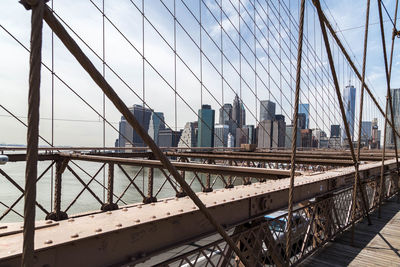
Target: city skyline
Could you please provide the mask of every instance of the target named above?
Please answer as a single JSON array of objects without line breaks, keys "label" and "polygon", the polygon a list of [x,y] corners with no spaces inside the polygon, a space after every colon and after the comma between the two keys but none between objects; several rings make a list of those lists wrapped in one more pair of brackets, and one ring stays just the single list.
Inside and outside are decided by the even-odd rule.
[{"label": "city skyline", "polygon": [[[205,104],[198,111],[199,116],[196,122],[187,122],[184,128],[176,131],[165,126],[164,112],[152,111],[149,118],[148,114],[149,110],[144,108],[140,105],[135,105],[131,108],[131,112],[136,112],[138,117],[147,114],[144,126],[147,127],[149,135],[159,144],[159,132],[163,137],[163,144],[182,147],[225,147],[229,145],[239,147],[243,144],[253,144],[260,148],[274,148],[283,147],[290,148],[293,125],[281,114],[276,114],[276,103],[269,100],[260,100],[259,118],[261,119],[257,125],[245,125],[246,113],[242,102],[236,94],[231,104],[226,102],[219,110],[217,115],[211,105]],[[331,124],[328,131],[310,127],[310,105],[306,103],[299,103],[298,134],[297,147],[338,147],[347,146],[346,140],[342,138],[343,128],[340,124]],[[379,147],[380,141],[380,132],[376,118],[372,121],[361,121],[361,128],[362,132],[361,139],[363,146]],[[343,97],[346,108],[346,115],[351,121],[352,103],[355,97],[355,86],[348,86],[343,89]],[[120,131],[126,131],[126,122],[122,116],[120,123]],[[120,137],[114,142],[119,146],[125,146]],[[134,134],[126,134],[133,139]]]}]

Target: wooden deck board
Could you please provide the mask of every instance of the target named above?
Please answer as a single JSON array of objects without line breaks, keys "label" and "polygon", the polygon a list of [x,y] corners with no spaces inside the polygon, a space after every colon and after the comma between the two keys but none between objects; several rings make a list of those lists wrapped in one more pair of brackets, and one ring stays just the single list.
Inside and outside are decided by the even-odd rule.
[{"label": "wooden deck board", "polygon": [[351,246],[351,229],[347,231],[342,235],[331,242],[300,264],[300,266],[332,267],[341,266],[380,266],[385,267],[396,266],[400,266],[400,205],[395,199],[389,201],[382,206],[382,215],[379,219],[377,211],[371,214],[372,225],[368,225],[365,220],[356,225],[355,234],[354,246]]}]

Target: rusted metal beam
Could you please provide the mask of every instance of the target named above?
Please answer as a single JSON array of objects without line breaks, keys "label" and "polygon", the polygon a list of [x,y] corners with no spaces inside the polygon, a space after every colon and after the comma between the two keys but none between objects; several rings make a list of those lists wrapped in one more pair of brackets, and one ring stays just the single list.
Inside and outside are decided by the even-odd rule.
[{"label": "rusted metal beam", "polygon": [[[177,170],[184,171],[188,171],[204,173],[228,175],[233,175],[243,177],[265,178],[274,179],[281,178],[289,176],[289,171],[285,170],[266,169],[249,167],[225,166],[221,165],[177,162],[171,162]],[[111,157],[99,156],[76,154],[60,154],[60,156],[68,159],[106,163],[111,163],[135,166],[141,166],[151,168],[163,168],[163,165],[157,160],[138,159],[134,159]],[[296,175],[300,175],[300,173],[296,173]]]},{"label": "rusted metal beam", "polygon": [[[211,153],[197,152],[165,152],[167,156],[185,157],[189,154],[191,159],[197,159],[201,158],[219,160],[246,160],[265,162],[273,162],[288,163],[290,160],[290,154],[278,152],[277,153],[239,152],[215,152]],[[298,152],[298,159],[304,164],[313,164],[342,166],[351,165],[351,156],[348,154],[342,154],[339,152],[333,155],[325,153],[317,154],[307,154]],[[127,158],[151,158],[153,153],[149,152],[105,153],[95,153],[93,152],[88,154],[82,153],[86,155],[96,155],[112,157]],[[38,161],[57,160],[60,158],[59,153],[45,153],[38,155]],[[364,154],[361,152],[360,160],[365,161],[380,161],[382,155],[366,153]],[[9,159],[9,162],[17,162],[26,161],[26,154],[14,154],[6,153]],[[395,157],[394,153],[386,153],[385,159],[393,158]]]},{"label": "rusted metal beam", "polygon": [[[290,163],[290,156],[283,157],[267,156],[261,156],[227,155],[214,154],[194,153],[183,153],[167,152],[166,155],[169,156],[183,156],[189,158],[198,158],[220,160],[230,160],[249,161],[247,160],[265,162]],[[319,158],[321,159],[309,158],[299,156],[296,160],[296,164],[314,164],[319,165],[342,166],[346,166],[353,165],[353,162],[351,160],[341,159],[327,159]]]}]

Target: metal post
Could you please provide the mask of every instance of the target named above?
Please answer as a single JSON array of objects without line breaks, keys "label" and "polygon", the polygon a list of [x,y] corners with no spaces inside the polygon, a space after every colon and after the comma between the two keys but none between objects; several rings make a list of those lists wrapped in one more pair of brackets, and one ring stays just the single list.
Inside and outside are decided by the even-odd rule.
[{"label": "metal post", "polygon": [[[176,197],[180,198],[183,197],[187,196],[187,195],[184,191],[181,185],[179,188],[179,192],[176,193]],[[182,178],[185,179],[186,175],[185,177],[186,172],[185,171],[181,171],[179,172]],[[185,162],[188,160],[184,157],[182,157],[178,160],[181,162]]]},{"label": "metal post", "polygon": [[[212,174],[208,173],[206,175],[206,185],[204,189],[203,188],[203,192],[211,192],[214,190],[211,187],[211,175]],[[212,164],[212,161],[209,159],[207,159],[206,163],[208,164]]]},{"label": "metal post", "polygon": [[[228,178],[228,182],[226,188],[233,188],[234,186],[232,182],[232,175],[229,175]],[[229,167],[230,166],[232,166],[232,160],[228,160]]]},{"label": "metal post", "polygon": [[53,211],[46,216],[46,220],[52,220],[57,221],[65,219],[69,218],[68,217],[66,213],[61,211],[61,206],[62,184],[62,175],[68,163],[68,160],[58,160],[56,163],[56,174],[54,184],[54,205],[53,203],[54,208]]},{"label": "metal post", "polygon": [[[144,200],[144,203],[148,203],[157,202],[157,198],[153,196],[154,188],[154,168],[149,168],[148,177],[148,191],[147,196]],[[149,157],[149,159],[154,159],[153,157]]]},{"label": "metal post", "polygon": [[107,203],[104,203],[101,208],[101,210],[105,211],[109,211],[118,209],[118,205],[115,203],[113,203],[114,187],[114,163],[108,163],[108,175],[107,194]]}]

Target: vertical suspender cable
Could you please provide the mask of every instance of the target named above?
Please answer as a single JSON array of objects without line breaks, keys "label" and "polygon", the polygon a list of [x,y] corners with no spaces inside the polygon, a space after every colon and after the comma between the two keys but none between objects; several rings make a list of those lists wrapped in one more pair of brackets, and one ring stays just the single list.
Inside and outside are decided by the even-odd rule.
[{"label": "vertical suspender cable", "polygon": [[[366,65],[367,52],[368,36],[369,20],[370,0],[367,0],[367,4],[365,24],[364,43],[363,57],[362,76],[362,82],[360,100],[360,104],[358,132],[357,158],[357,162],[361,161],[360,160],[361,137],[362,124],[363,112],[364,90],[365,73]],[[354,234],[355,218],[356,202],[358,190],[357,187],[358,181],[355,179],[360,179],[356,174],[353,186],[352,207],[352,234],[351,243],[354,244]],[[357,170],[359,167],[359,163],[356,166]],[[360,190],[364,190],[361,187]],[[358,173],[358,171],[355,172]]]},{"label": "vertical suspender cable", "polygon": [[[51,35],[51,146],[54,146],[54,33],[52,30]],[[50,186],[50,210],[53,210],[53,193],[54,173],[54,169],[52,165],[51,169]],[[54,10],[54,1],[55,0],[51,1],[51,9]]]},{"label": "vertical suspender cable", "polygon": [[301,0],[300,20],[299,27],[298,46],[296,76],[295,104],[293,116],[294,117],[293,124],[292,141],[291,162],[290,181],[288,201],[288,215],[286,233],[286,255],[287,265],[289,265],[291,252],[292,226],[293,207],[294,189],[295,160],[296,154],[296,148],[298,121],[298,111],[299,105],[301,68],[302,52],[303,38],[304,18],[305,4],[305,0]]}]

